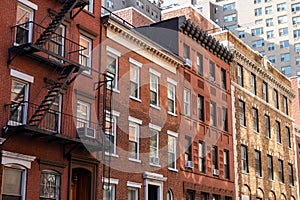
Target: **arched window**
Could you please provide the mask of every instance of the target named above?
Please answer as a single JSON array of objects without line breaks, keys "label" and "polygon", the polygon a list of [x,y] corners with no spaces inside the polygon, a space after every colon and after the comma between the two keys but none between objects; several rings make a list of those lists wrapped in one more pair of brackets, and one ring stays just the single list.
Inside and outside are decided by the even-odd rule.
[{"label": "arched window", "polygon": [[59,199],[60,185],[60,174],[54,171],[50,170],[44,170],[41,172],[40,185],[40,199],[43,200],[50,199],[57,200]]},{"label": "arched window", "polygon": [[169,189],[167,195],[167,200],[173,200],[173,194],[171,189]]}]

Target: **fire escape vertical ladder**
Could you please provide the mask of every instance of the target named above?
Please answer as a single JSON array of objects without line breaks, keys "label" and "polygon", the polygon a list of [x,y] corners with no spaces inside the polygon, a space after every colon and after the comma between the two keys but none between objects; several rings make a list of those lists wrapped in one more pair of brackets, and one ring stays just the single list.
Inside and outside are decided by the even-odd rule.
[{"label": "fire escape vertical ladder", "polygon": [[68,83],[76,69],[74,66],[67,66],[69,67],[64,67],[57,79],[48,91],[47,95],[44,98],[41,103],[35,111],[28,123],[30,125],[35,126],[39,126],[42,121],[48,112],[52,105],[59,96],[64,88]]},{"label": "fire escape vertical ladder", "polygon": [[50,40],[52,34],[57,30],[60,25],[64,20],[67,16],[73,9],[76,5],[78,1],[79,0],[66,0],[63,6],[63,7],[54,18],[45,30],[36,41],[34,45],[43,46],[47,43],[46,42]]}]

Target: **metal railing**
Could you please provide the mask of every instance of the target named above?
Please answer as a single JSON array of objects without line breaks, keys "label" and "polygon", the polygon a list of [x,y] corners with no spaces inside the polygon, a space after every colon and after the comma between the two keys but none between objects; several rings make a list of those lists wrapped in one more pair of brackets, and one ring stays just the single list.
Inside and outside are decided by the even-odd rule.
[{"label": "metal railing", "polygon": [[[45,117],[37,128],[44,131],[55,134],[60,134],[71,138],[80,137],[92,138],[97,139],[101,138],[99,122],[84,119],[68,114],[57,111],[58,110],[49,109],[49,110]],[[7,123],[7,126],[20,126],[27,125],[29,120],[35,111],[38,107],[38,105],[32,103],[26,102],[19,102],[17,103],[5,104],[5,115]]]},{"label": "metal railing", "polygon": [[[52,31],[50,40],[43,45],[35,45],[39,46],[45,50],[44,52],[38,52],[41,56],[57,60],[58,61],[71,61],[77,63],[79,62],[79,57],[84,53],[82,52],[87,48],[67,38],[63,35],[53,32]],[[31,21],[11,27],[12,41],[12,46],[20,46],[26,44],[34,44],[40,37],[47,28]]]}]

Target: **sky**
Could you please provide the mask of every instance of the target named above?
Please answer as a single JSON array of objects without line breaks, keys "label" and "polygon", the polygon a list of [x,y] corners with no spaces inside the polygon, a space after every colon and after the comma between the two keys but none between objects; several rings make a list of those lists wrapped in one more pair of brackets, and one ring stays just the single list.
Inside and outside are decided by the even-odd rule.
[{"label": "sky", "polygon": [[170,4],[175,3],[178,1],[176,0],[164,0],[163,6],[166,6]]}]

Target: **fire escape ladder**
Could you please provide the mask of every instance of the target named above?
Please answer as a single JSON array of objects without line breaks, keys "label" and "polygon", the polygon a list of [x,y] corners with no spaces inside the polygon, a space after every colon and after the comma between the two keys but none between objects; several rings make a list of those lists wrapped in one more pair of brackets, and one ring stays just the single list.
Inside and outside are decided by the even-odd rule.
[{"label": "fire escape ladder", "polygon": [[69,81],[71,78],[76,69],[74,66],[66,66],[61,72],[57,79],[49,89],[46,95],[30,119],[28,123],[29,125],[34,126],[39,126],[42,121],[48,112],[52,105],[59,96],[64,88],[68,85]]},{"label": "fire escape ladder", "polygon": [[52,20],[50,24],[48,26],[43,32],[37,40],[36,39],[35,45],[39,46],[43,46],[47,43],[46,42],[50,40],[52,34],[57,30],[60,25],[65,19],[68,15],[74,9],[77,4],[79,0],[66,0],[62,8],[58,13]]}]

